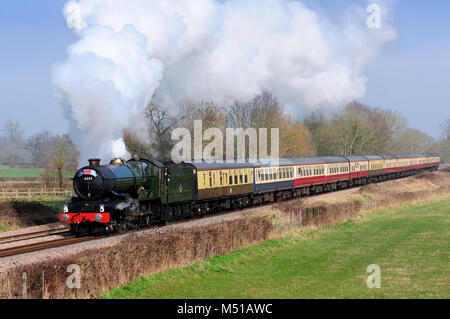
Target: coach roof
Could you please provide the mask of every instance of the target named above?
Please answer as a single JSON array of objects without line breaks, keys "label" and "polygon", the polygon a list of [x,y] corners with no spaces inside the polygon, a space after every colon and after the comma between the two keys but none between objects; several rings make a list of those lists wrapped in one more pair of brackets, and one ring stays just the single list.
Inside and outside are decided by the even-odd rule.
[{"label": "coach roof", "polygon": [[370,160],[384,160],[382,159],[384,158],[379,155],[365,155],[366,158]]},{"label": "coach roof", "polygon": [[332,163],[343,162],[348,163],[348,159],[344,157],[336,156],[329,156],[327,157],[319,157],[326,163]]},{"label": "coach roof", "polygon": [[367,161],[368,159],[366,157],[362,156],[345,156],[345,158],[346,158],[352,162],[361,161]]},{"label": "coach roof", "polygon": [[397,157],[398,156],[389,154],[385,154],[383,155],[379,155],[385,159],[397,159]]}]

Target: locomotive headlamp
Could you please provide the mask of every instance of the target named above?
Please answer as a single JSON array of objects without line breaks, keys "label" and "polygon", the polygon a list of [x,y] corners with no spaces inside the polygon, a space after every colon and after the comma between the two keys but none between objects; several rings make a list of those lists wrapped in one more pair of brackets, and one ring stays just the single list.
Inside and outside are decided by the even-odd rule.
[{"label": "locomotive headlamp", "polygon": [[63,209],[64,211],[64,213],[68,213],[68,205],[64,205]]},{"label": "locomotive headlamp", "polygon": [[65,214],[64,213],[61,217],[61,220],[64,222],[68,222],[69,220],[69,215]]},{"label": "locomotive headlamp", "polygon": [[100,222],[102,219],[103,218],[101,214],[97,214],[96,216],[95,214],[95,220],[96,222]]},{"label": "locomotive headlamp", "polygon": [[105,210],[104,206],[102,203],[100,206],[100,212],[104,212]]}]

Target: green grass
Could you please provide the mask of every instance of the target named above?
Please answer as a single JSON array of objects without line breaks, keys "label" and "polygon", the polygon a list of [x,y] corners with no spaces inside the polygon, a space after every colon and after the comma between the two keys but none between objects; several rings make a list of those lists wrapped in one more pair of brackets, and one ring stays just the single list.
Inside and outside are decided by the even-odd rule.
[{"label": "green grass", "polygon": [[[242,249],[229,254],[202,261],[187,267],[174,269],[148,277],[142,277],[127,285],[103,293],[102,298],[299,298],[450,298],[450,252],[450,197],[443,199],[424,202],[416,207],[410,205],[367,213],[357,218],[338,225],[315,230],[304,230]],[[368,289],[366,282],[369,273],[365,271],[370,264],[378,264],[381,268],[381,288]]]},{"label": "green grass", "polygon": [[45,170],[37,169],[31,169],[11,168],[3,168],[1,169],[0,170],[0,177],[39,177],[44,171]]},{"label": "green grass", "polygon": [[[7,166],[1,165],[0,166],[0,177],[17,177],[36,178],[38,177],[46,171],[43,169],[33,169],[15,168],[11,168]],[[73,171],[64,171],[64,176],[68,178],[69,178],[73,177],[74,173]],[[53,172],[53,174],[57,174],[55,173]]]},{"label": "green grass", "polygon": [[13,225],[9,223],[4,222],[0,222],[0,233],[15,230],[20,228],[19,226]]}]

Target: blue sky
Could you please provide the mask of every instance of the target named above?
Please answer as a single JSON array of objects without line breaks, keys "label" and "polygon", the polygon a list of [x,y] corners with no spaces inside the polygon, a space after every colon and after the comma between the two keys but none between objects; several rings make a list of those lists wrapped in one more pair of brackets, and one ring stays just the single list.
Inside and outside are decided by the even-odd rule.
[{"label": "blue sky", "polygon": [[[397,39],[386,47],[364,73],[368,77],[367,93],[362,102],[383,108],[396,110],[406,116],[411,126],[419,129],[435,137],[439,137],[439,125],[445,118],[450,117],[450,22],[450,0],[396,0],[394,7],[394,24],[397,31]],[[3,2],[0,8],[0,40],[2,44],[0,52],[0,122],[9,119],[19,120],[25,126],[27,135],[35,133],[45,128],[57,133],[66,133],[68,126],[67,122],[62,115],[62,109],[54,98],[51,82],[51,68],[54,63],[62,61],[66,58],[66,48],[78,39],[66,26],[62,13],[62,8],[66,0],[22,0]],[[322,0],[326,6],[332,1]]]}]

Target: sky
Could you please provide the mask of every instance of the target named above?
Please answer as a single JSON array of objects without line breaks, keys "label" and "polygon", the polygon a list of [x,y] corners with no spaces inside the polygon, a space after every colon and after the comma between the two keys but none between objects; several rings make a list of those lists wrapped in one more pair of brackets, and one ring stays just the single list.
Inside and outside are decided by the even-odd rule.
[{"label": "sky", "polygon": [[[411,127],[416,128],[436,138],[440,137],[439,125],[445,118],[450,117],[450,22],[450,0],[396,0],[394,4],[394,23],[397,33],[397,39],[386,46],[364,72],[367,79],[367,94],[360,101],[368,105],[397,111],[406,117]],[[66,0],[49,0],[43,1],[29,0],[13,1],[2,1],[0,8],[0,123],[10,119],[21,121],[28,136],[47,128],[56,134],[66,133],[68,129],[68,121],[63,117],[62,108],[55,99],[51,82],[52,66],[56,63],[64,61],[67,56],[66,48],[78,39],[67,26],[61,11]],[[321,0],[320,5],[336,5],[335,1]],[[306,4],[312,3],[311,0],[304,0]]]}]

